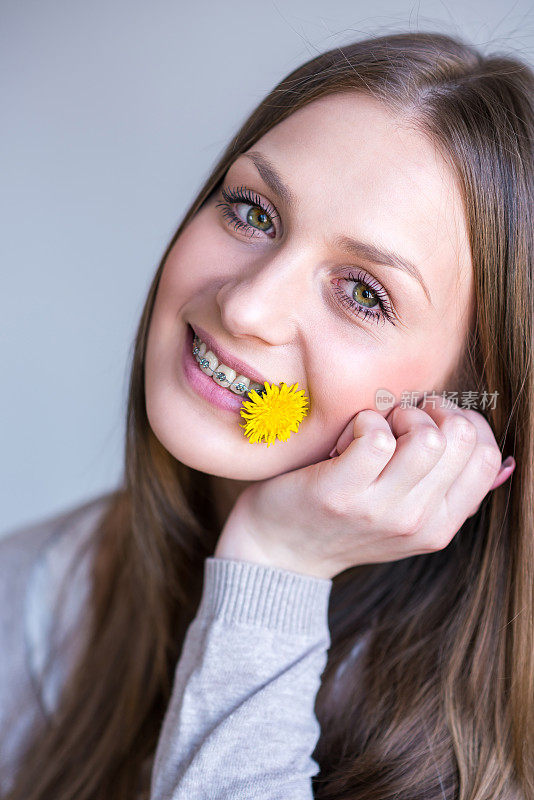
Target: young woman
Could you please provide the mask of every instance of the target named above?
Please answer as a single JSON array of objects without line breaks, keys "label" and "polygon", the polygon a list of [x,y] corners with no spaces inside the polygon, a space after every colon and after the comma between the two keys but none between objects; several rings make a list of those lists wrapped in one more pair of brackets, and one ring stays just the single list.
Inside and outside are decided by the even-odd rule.
[{"label": "young woman", "polygon": [[[525,800],[534,796],[534,620],[533,381],[532,352],[534,229],[534,75],[527,65],[504,55],[484,56],[462,41],[436,33],[407,33],[370,38],[317,56],[286,77],[245,121],[194,201],[163,256],[140,320],[131,374],[124,485],[111,494],[1,541],[2,603],[4,797],[12,800],[317,798],[335,800]],[[311,404],[296,430],[270,447],[246,433],[239,412],[247,380],[302,389]],[[394,403],[378,408],[377,393]]]}]

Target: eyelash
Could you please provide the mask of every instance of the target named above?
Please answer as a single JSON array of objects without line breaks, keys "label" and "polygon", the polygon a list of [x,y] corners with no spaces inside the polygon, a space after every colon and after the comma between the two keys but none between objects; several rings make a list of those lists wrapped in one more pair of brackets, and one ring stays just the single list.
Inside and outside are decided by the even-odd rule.
[{"label": "eyelash", "polygon": [[[362,283],[371,288],[377,298],[381,311],[379,312],[362,306],[357,303],[336,285],[334,290],[343,305],[348,306],[354,315],[365,319],[369,318],[378,323],[388,321],[394,324],[393,313],[387,296],[382,287],[359,269],[355,277],[351,272],[347,278],[341,278],[336,280],[344,280],[349,282]],[[279,218],[277,212],[270,204],[265,205],[259,196],[252,193],[245,186],[235,190],[222,188],[221,195],[227,202],[215,204],[217,208],[221,208],[221,214],[229,219],[235,230],[242,229],[246,231],[251,231],[248,238],[256,238],[255,229],[237,216],[230,206],[236,203],[242,203],[251,205],[259,208],[271,219]]]}]

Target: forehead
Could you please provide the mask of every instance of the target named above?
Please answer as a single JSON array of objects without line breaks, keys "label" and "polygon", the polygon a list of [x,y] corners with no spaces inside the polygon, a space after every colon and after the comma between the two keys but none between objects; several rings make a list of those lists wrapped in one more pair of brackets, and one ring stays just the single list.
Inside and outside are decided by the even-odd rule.
[{"label": "forehead", "polygon": [[[406,189],[417,191],[424,187],[426,200],[438,206],[444,192],[453,195],[457,193],[453,174],[433,143],[406,121],[392,114],[383,104],[368,96],[354,93],[332,95],[316,100],[295,112],[267,132],[258,142],[270,147],[281,158],[287,157],[288,165],[303,175],[315,175],[315,183],[326,185],[340,182],[345,189],[367,187],[378,197],[381,191],[390,196],[391,191],[402,190],[404,199]],[[391,201],[397,201],[401,198],[396,193]]]},{"label": "forehead", "polygon": [[[402,254],[418,266],[433,297],[441,291],[444,298],[448,289],[456,280],[470,282],[472,270],[464,211],[460,193],[453,172],[429,138],[392,114],[383,104],[368,96],[351,93],[331,95],[316,100],[295,112],[271,129],[250,148],[267,156],[292,191],[299,222],[328,238],[341,234],[361,238]],[[239,164],[250,176],[258,174],[250,159],[239,158]]]}]

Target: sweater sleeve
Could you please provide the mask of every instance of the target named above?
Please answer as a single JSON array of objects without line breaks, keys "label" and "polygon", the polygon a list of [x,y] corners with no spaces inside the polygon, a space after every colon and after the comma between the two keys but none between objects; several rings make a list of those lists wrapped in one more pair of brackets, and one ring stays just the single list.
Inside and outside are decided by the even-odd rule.
[{"label": "sweater sleeve", "polygon": [[320,769],[311,756],[321,732],[313,709],[330,643],[327,612],[332,581],[255,563],[208,556],[205,562],[203,592],[197,612],[187,631],[181,655],[176,666],[173,689],[162,726],[152,770],[150,800],[288,800],[313,800],[311,779]]}]

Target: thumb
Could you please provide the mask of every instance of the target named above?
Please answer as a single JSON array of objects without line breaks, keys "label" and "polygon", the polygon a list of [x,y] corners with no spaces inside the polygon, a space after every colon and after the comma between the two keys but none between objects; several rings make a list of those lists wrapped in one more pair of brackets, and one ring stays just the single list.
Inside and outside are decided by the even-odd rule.
[{"label": "thumb", "polygon": [[352,418],[347,425],[338,439],[336,446],[337,454],[341,455],[344,451],[354,439],[354,426],[355,418]]},{"label": "thumb", "polygon": [[[356,436],[361,435],[369,422],[369,415],[365,413],[367,409],[361,410],[349,421],[339,437],[336,445],[330,453],[330,457],[342,454],[352,442]],[[371,420],[377,427],[383,427],[390,433],[389,426],[383,426],[383,417],[374,410],[370,409],[372,415]],[[381,418],[375,420],[374,415]],[[359,420],[358,415],[362,415]]]},{"label": "thumb", "polygon": [[352,418],[346,426],[340,436],[339,436],[336,444],[329,454],[330,458],[340,455],[348,446],[353,439],[354,418]]},{"label": "thumb", "polygon": [[339,492],[339,487],[345,485],[349,487],[351,492],[362,489],[366,489],[379,475],[393,456],[395,449],[396,439],[388,423],[380,413],[371,409],[363,409],[357,413],[345,428],[339,438],[336,446],[339,456],[332,461],[327,474],[332,480],[333,490]]}]

